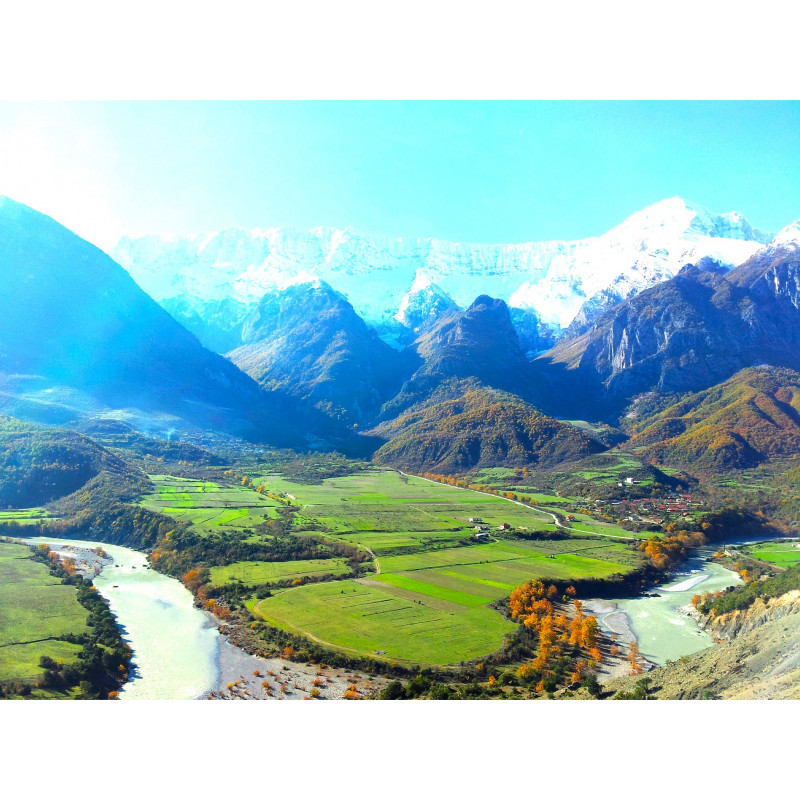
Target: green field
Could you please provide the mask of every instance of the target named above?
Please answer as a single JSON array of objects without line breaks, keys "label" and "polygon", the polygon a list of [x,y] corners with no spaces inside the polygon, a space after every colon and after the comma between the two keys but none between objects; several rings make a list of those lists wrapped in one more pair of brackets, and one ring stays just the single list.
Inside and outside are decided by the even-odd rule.
[{"label": "green field", "polygon": [[[656,535],[654,532],[645,531],[639,532],[634,532],[626,530],[618,525],[597,520],[588,515],[575,512],[571,514],[576,518],[573,522],[569,523],[571,530],[579,534],[598,534],[609,537],[617,537],[627,539],[644,539]],[[553,509],[555,512],[559,509]]]},{"label": "green field", "polygon": [[[274,625],[299,632],[336,648],[393,659],[443,665],[478,657],[501,647],[503,636],[514,627],[487,604],[509,595],[515,587],[533,578],[570,579],[581,577],[603,577],[631,570],[640,557],[628,544],[588,536],[560,539],[522,540],[498,534],[492,542],[462,546],[447,546],[449,538],[469,539],[472,529],[469,516],[479,516],[488,524],[504,522],[530,530],[554,530],[551,517],[499,498],[410,478],[406,481],[395,473],[372,473],[326,481],[321,486],[303,487],[281,482],[273,485],[294,495],[307,522],[321,509],[325,514],[315,518],[334,528],[336,538],[370,546],[378,557],[381,573],[373,578],[305,586],[287,590],[252,605],[255,612]],[[424,515],[442,526],[437,530],[408,529]],[[393,506],[390,491],[400,495]]]},{"label": "green field", "polygon": [[211,585],[219,585],[231,580],[238,580],[247,585],[251,586],[304,577],[314,577],[324,575],[345,575],[350,572],[344,559],[332,558],[282,562],[239,562],[226,566],[210,568]]},{"label": "green field", "polygon": [[746,554],[764,561],[775,564],[781,567],[788,567],[800,563],[800,547],[797,542],[771,542],[747,547],[742,549]]},{"label": "green field", "polygon": [[431,664],[445,664],[478,657],[500,647],[504,636],[517,626],[502,618],[498,612],[482,605],[474,606],[417,593],[377,582],[348,580],[340,582],[312,584],[281,592],[256,604],[255,611],[276,626],[308,635],[335,647],[360,653],[381,655],[392,660]]},{"label": "green field", "polygon": [[12,521],[22,524],[30,524],[42,521],[48,519],[52,519],[49,514],[44,508],[38,507],[34,508],[19,509],[0,511],[0,523]]},{"label": "green field", "polygon": [[42,674],[39,658],[45,654],[58,661],[71,662],[82,648],[58,639],[68,634],[80,634],[85,632],[88,613],[77,601],[74,587],[62,584],[60,580],[50,575],[46,566],[31,559],[31,549],[22,545],[0,542],[0,681],[13,680],[29,680]]},{"label": "green field", "polygon": [[[623,546],[611,543],[604,547],[588,542],[592,557],[569,552],[541,553],[528,543],[495,543],[381,558],[381,574],[369,579],[311,585],[288,590],[254,604],[255,613],[284,629],[297,631],[337,648],[369,654],[380,653],[391,659],[443,665],[482,656],[500,647],[505,634],[515,627],[487,604],[509,595],[515,587],[534,577],[567,579],[582,576],[604,577],[629,570],[630,555]],[[552,544],[587,548],[587,540],[561,541]]]},{"label": "green field", "polygon": [[224,486],[214,482],[195,480],[164,475],[150,475],[150,479],[156,486],[156,491],[146,496],[141,503],[146,509],[169,515],[181,521],[192,523],[196,532],[206,535],[226,530],[239,533],[248,531],[254,526],[278,515],[276,509],[281,503],[244,486]]},{"label": "green field", "polygon": [[373,469],[349,476],[327,479],[318,485],[306,485],[294,483],[278,476],[266,475],[261,478],[272,491],[286,493],[301,507],[303,516],[317,520],[330,533],[347,536],[346,541],[365,545],[373,549],[389,550],[399,547],[437,547],[471,535],[472,527],[468,518],[479,517],[488,525],[496,527],[504,522],[528,530],[554,530],[553,520],[548,515],[495,496],[440,484],[412,476],[404,477],[393,471]]},{"label": "green field", "polygon": [[[487,654],[502,646],[503,636],[515,627],[488,605],[509,595],[515,587],[533,578],[571,580],[586,577],[605,577],[634,569],[641,555],[628,544],[610,538],[577,534],[560,538],[522,539],[497,529],[504,522],[520,534],[557,533],[552,516],[498,496],[455,487],[375,467],[342,477],[328,478],[317,484],[301,484],[270,472],[249,471],[255,485],[263,482],[269,492],[289,499],[295,510],[289,533],[353,545],[373,555],[376,574],[371,578],[335,580],[348,571],[342,558],[325,558],[314,561],[241,562],[210,568],[211,583],[218,587],[237,580],[249,587],[307,577],[332,579],[279,590],[264,600],[251,599],[248,606],[275,626],[298,632],[336,648],[398,660],[434,664],[450,664]],[[275,513],[278,502],[244,487],[155,476],[158,491],[144,501],[148,507],[191,522],[208,536],[241,535],[261,514]],[[631,536],[616,526],[580,520],[587,533]],[[477,544],[473,538],[476,516],[490,529],[492,541]],[[539,493],[536,501],[560,504],[563,498]]]}]

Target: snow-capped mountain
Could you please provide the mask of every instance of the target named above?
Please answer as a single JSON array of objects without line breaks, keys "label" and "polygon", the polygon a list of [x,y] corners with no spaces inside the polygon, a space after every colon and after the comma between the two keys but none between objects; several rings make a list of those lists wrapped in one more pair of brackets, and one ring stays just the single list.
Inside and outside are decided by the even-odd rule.
[{"label": "snow-capped mountain", "polygon": [[683,265],[709,256],[730,267],[742,263],[773,237],[756,229],[737,213],[715,214],[675,197],[644,208],[604,235],[576,241],[529,242],[518,244],[470,244],[428,239],[400,239],[325,228],[302,231],[279,228],[246,230],[232,229],[209,234],[123,237],[111,253],[149,294],[161,302],[181,295],[209,300],[234,299],[250,307],[267,291],[312,278],[321,278],[346,297],[363,317],[372,322],[387,322],[405,313],[419,280],[427,280],[461,307],[468,307],[477,295],[487,294],[507,301],[513,307],[533,309],[542,322],[567,327],[586,301],[613,286],[614,295],[624,299],[675,275]]},{"label": "snow-capped mountain", "polygon": [[795,250],[800,248],[800,219],[797,219],[779,232],[769,244],[769,249],[782,248]]},{"label": "snow-capped mountain", "polygon": [[434,322],[444,313],[450,310],[458,310],[458,306],[450,296],[433,283],[425,271],[420,269],[417,273],[412,286],[402,299],[397,313],[393,318],[398,322],[416,332],[427,325]]}]

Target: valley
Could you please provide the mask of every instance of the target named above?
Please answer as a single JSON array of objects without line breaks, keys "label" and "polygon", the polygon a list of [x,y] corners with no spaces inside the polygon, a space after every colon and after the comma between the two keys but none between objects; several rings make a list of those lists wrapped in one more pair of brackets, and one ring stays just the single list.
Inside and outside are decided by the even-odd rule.
[{"label": "valley", "polygon": [[[649,207],[596,241],[505,247],[372,243],[354,236],[277,237],[274,232],[206,239],[207,252],[192,254],[194,239],[120,243],[128,270],[48,217],[7,199],[0,202],[0,270],[16,310],[0,319],[0,533],[6,566],[0,653],[0,687],[14,696],[190,697],[499,698],[597,697],[648,693],[621,677],[715,648],[715,618],[792,592],[799,549],[800,363],[797,358],[800,228],[789,226],[776,237],[754,230],[737,215],[713,215],[676,200]],[[128,572],[116,583],[112,566],[81,578],[59,539],[109,548]],[[296,685],[218,680],[237,663],[291,673]],[[154,676],[159,658],[178,670],[161,688]],[[16,542],[43,539],[54,549],[39,557]],[[44,624],[42,637],[17,640],[18,626]],[[88,612],[102,616],[102,637],[86,621]],[[127,651],[112,614],[131,637]],[[640,256],[643,241],[662,250]],[[173,270],[169,290],[158,269]],[[307,255],[289,258],[299,241]],[[581,275],[565,289],[563,275]]]}]

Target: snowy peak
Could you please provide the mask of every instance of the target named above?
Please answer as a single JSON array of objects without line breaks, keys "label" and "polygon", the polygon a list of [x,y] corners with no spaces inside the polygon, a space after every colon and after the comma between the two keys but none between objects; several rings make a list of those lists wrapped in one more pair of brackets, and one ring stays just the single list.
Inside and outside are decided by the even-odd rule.
[{"label": "snowy peak", "polygon": [[428,274],[423,269],[418,269],[413,282],[407,294],[403,296],[397,314],[393,317],[401,324],[417,332],[433,323],[449,310],[458,310],[458,306],[448,294],[432,282]]},{"label": "snowy peak", "polygon": [[673,197],[654,204],[634,213],[618,226],[609,231],[605,236],[610,237],[616,236],[629,238],[638,236],[644,238],[650,235],[667,233],[672,236],[679,236],[687,230],[697,215],[697,211],[679,197]]},{"label": "snowy peak", "polygon": [[432,286],[432,281],[427,273],[423,269],[418,269],[416,273],[414,281],[409,291],[409,294],[413,294],[427,289]]},{"label": "snowy peak", "polygon": [[800,219],[797,219],[789,225],[782,229],[770,242],[769,247],[774,248],[780,247],[796,249],[800,247]]},{"label": "snowy peak", "polygon": [[754,228],[749,223],[742,215],[735,211],[720,214],[716,214],[703,207],[686,201],[676,196],[656,203],[631,215],[620,225],[610,231],[606,236],[621,235],[634,238],[638,235],[641,239],[673,237],[687,238],[698,237],[721,238],[768,243],[771,235]]},{"label": "snowy peak", "polygon": [[350,229],[316,228],[310,231],[270,228],[248,231],[231,229],[219,233],[121,240],[113,255],[148,293],[160,302],[181,295],[220,300],[228,296],[253,307],[266,292],[302,281],[323,280],[342,293],[360,314],[372,324],[400,323],[414,327],[424,322],[420,314],[438,313],[438,308],[454,304],[466,308],[476,296],[489,293],[515,307],[533,310],[543,324],[566,328],[586,301],[606,291],[622,300],[673,276],[685,265],[709,256],[731,268],[745,262],[772,237],[755,229],[738,213],[715,214],[675,196],[640,210],[604,235],[575,241],[530,242],[515,244],[470,244],[431,239],[402,239],[360,234]]}]

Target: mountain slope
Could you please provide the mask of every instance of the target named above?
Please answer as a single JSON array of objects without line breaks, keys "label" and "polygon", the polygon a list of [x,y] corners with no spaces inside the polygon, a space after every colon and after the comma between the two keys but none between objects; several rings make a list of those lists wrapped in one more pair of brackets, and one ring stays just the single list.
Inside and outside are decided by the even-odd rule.
[{"label": "mountain slope", "polygon": [[360,424],[375,415],[383,402],[396,393],[413,368],[412,362],[379,339],[376,333],[366,325],[346,300],[323,282],[297,284],[284,290],[267,293],[252,314],[245,320],[242,333],[243,345],[229,353],[230,359],[267,389],[277,389],[308,402],[325,413],[348,422]]},{"label": "mountain slope", "polygon": [[323,228],[301,231],[280,228],[241,230],[183,236],[123,237],[113,251],[114,257],[129,270],[138,283],[158,301],[185,295],[206,300],[232,297],[251,306],[267,291],[283,287],[302,275],[320,278],[345,295],[361,315],[371,323],[386,321],[398,314],[404,297],[412,288],[419,270],[462,308],[479,294],[489,294],[517,307],[534,309],[543,323],[568,326],[585,301],[610,287],[619,301],[675,275],[683,265],[710,256],[729,266],[739,265],[771,237],[753,228],[738,213],[714,214],[673,197],[638,212],[604,235],[575,241],[528,242],[517,244],[470,244],[429,239],[408,240]]},{"label": "mountain slope", "polygon": [[5,307],[0,317],[0,374],[6,374],[15,386],[28,383],[50,387],[68,387],[112,407],[135,407],[151,411],[164,412],[207,426],[287,443],[294,437],[276,405],[255,382],[223,358],[207,350],[136,285],[129,274],[107,256],[47,216],[6,198],[0,200],[0,275]]},{"label": "mountain slope", "polygon": [[415,404],[424,401],[443,383],[452,379],[473,379],[483,385],[507,391],[527,399],[533,398],[536,393],[530,367],[511,319],[508,308],[503,301],[481,295],[463,312],[451,311],[443,315],[437,324],[421,335],[409,349],[422,363],[396,396],[385,405],[380,419],[390,419]]},{"label": "mountain slope", "polygon": [[374,454],[374,460],[402,468],[440,472],[448,474],[460,473],[486,466],[549,466],[582,458],[600,450],[600,446],[574,427],[546,416],[518,397],[466,381],[452,381],[441,386],[429,400],[411,409],[391,422],[383,424],[372,432],[376,435],[392,438]]},{"label": "mountain slope", "polygon": [[800,374],[791,370],[768,367],[745,369],[721,384],[689,396],[639,425],[627,446],[637,448],[637,455],[645,455],[667,464],[713,470],[748,468],[771,458],[791,455],[800,452]]},{"label": "mountain slope", "polygon": [[250,307],[232,298],[206,300],[188,295],[182,295],[162,301],[161,306],[178,322],[197,337],[204,347],[218,353],[225,353],[241,344],[241,337],[243,324],[250,311]]},{"label": "mountain slope", "polygon": [[762,249],[741,266],[728,273],[710,260],[683,269],[676,277],[610,309],[587,333],[563,339],[537,363],[539,370],[568,396],[589,396],[608,408],[618,410],[637,394],[653,390],[668,393],[700,390],[725,380],[743,368],[763,363],[800,369],[800,251],[783,231],[778,240]]},{"label": "mountain slope", "polygon": [[432,282],[428,276],[422,270],[418,270],[413,284],[408,292],[401,300],[398,311],[394,318],[403,325],[415,332],[432,327],[442,316],[448,312],[460,310],[457,305],[450,296]]},{"label": "mountain slope", "polygon": [[120,458],[100,446],[88,437],[72,431],[29,424],[7,417],[0,417],[0,508],[39,506],[76,491],[104,471],[118,483],[125,478],[143,480],[145,476],[139,475]]}]

